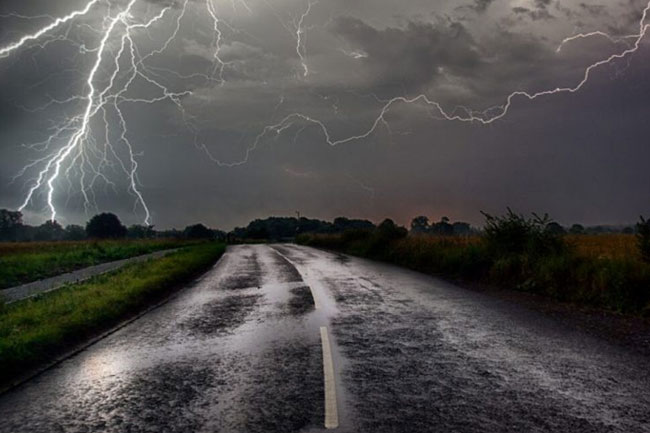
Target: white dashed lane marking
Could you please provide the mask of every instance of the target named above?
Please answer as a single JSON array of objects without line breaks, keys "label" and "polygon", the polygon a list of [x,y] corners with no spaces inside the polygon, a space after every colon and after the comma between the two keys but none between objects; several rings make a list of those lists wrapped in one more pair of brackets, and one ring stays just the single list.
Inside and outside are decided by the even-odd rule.
[{"label": "white dashed lane marking", "polygon": [[337,428],[339,424],[334,371],[333,361],[332,356],[327,327],[323,326],[320,330],[322,345],[324,379],[325,397],[325,428],[330,429]]}]

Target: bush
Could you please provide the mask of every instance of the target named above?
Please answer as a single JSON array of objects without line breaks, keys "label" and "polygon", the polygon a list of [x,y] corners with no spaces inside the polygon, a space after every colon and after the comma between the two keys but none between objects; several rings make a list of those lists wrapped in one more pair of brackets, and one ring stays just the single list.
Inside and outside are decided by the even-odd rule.
[{"label": "bush", "polygon": [[[601,253],[588,255],[579,252],[585,242],[591,249],[589,236],[580,236],[580,246],[569,245],[564,236],[565,229],[552,222],[548,216],[526,218],[509,210],[505,216],[485,215],[487,220],[483,236],[461,237],[421,234],[405,237],[404,230],[387,219],[374,231],[351,231],[341,234],[299,236],[297,241],[303,244],[336,250],[355,255],[382,260],[423,272],[471,281],[476,281],[538,294],[559,300],[605,308],[624,313],[650,315],[650,266],[636,259],[633,246],[618,257],[605,256]],[[646,252],[644,256],[647,261],[650,245],[650,222],[643,219],[637,227],[639,248]],[[572,232],[583,232],[574,226]]]},{"label": "bush", "polygon": [[556,229],[556,225],[547,214],[541,217],[533,213],[530,219],[515,213],[508,207],[506,216],[495,216],[482,212],[486,219],[486,225],[484,231],[484,236],[488,249],[497,256],[506,256],[514,254],[524,254],[534,257],[541,257],[556,254],[566,253],[567,246],[562,237],[562,232]]},{"label": "bush", "polygon": [[386,219],[376,228],[376,233],[381,240],[389,241],[396,240],[404,238],[408,235],[408,231],[406,228],[398,226],[390,219]]},{"label": "bush", "polygon": [[650,220],[646,220],[641,216],[640,221],[637,225],[637,244],[643,261],[650,264]]},{"label": "bush", "polygon": [[343,242],[346,243],[358,241],[363,241],[368,239],[372,235],[372,231],[368,229],[348,229],[343,232],[341,237]]}]

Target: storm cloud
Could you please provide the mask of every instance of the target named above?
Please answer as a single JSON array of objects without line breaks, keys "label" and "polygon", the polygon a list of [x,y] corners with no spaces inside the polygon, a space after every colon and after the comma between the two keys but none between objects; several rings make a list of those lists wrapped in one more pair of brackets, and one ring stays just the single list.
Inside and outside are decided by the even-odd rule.
[{"label": "storm cloud", "polygon": [[[534,92],[578,84],[587,66],[627,47],[599,37],[574,41],[557,51],[563,39],[576,33],[604,30],[621,36],[636,32],[645,1],[624,2],[527,0],[408,1],[374,0],[311,2],[304,0],[213,0],[219,23],[216,32],[205,1],[142,0],[137,2],[132,21],[152,19],[166,6],[174,5],[162,24],[134,33],[134,52],[142,57],[168,44],[143,62],[147,75],[181,96],[151,104],[136,101],[155,97],[161,89],[137,76],[121,104],[137,165],[137,181],[157,227],[181,226],[198,221],[226,229],[270,214],[331,218],[341,215],[373,219],[391,217],[402,223],[421,213],[436,219],[443,215],[478,223],[481,211],[500,212],[508,205],[522,212],[548,212],[563,223],[627,223],[650,211],[650,182],[647,111],[649,51],[645,40],[635,55],[594,70],[587,85],[579,91],[535,99],[515,98],[508,116],[490,125],[446,121],[433,107],[421,104],[393,104],[373,132],[366,135],[390,98],[425,95],[449,111],[469,109],[480,112],[502,104],[512,91]],[[83,101],[69,100],[87,90],[86,80],[106,17],[125,7],[124,0],[102,0],[86,17],[47,34],[46,43],[31,44],[0,60],[0,207],[18,208],[37,176],[50,134],[83,109]],[[86,191],[80,185],[81,172],[73,166],[56,183],[57,218],[65,223],[80,222],[96,211],[111,210],[128,222],[141,222],[143,215],[116,157],[109,155],[95,179]],[[84,1],[5,1],[0,6],[0,48],[83,5]],[[120,136],[118,113],[110,107],[94,123],[89,158],[100,159],[106,137],[115,144],[112,150],[124,160],[127,150]],[[28,221],[37,223],[48,217],[45,192],[39,191],[24,212]],[[98,86],[109,81],[112,62],[104,61],[97,79]],[[118,53],[120,38],[110,38],[108,52]],[[328,144],[353,136],[364,136],[335,146]],[[59,149],[63,142],[54,140],[48,149]],[[128,71],[126,56],[120,65]]]}]

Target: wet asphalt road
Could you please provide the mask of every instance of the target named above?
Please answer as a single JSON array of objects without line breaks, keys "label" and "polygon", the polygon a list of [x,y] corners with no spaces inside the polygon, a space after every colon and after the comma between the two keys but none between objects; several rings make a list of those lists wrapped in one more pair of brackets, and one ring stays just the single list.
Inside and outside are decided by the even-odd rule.
[{"label": "wet asphalt road", "polygon": [[20,387],[0,396],[0,432],[323,432],[326,414],[320,327],[327,327],[333,360],[339,432],[650,432],[650,359],[563,326],[533,311],[396,267],[292,245],[232,246],[215,267],[169,302]]}]

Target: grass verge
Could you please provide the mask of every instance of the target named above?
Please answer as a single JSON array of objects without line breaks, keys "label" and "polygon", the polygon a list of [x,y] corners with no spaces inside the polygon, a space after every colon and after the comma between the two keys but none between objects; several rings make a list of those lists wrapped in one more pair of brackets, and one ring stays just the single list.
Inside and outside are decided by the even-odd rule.
[{"label": "grass verge", "polygon": [[192,244],[187,241],[168,239],[152,239],[150,240],[118,240],[96,241],[52,242],[0,243],[0,289],[7,288],[58,275],[102,263],[128,258],[161,250],[175,248]]},{"label": "grass verge", "polygon": [[81,284],[69,285],[56,291],[8,305],[0,306],[0,385],[6,385],[20,376],[55,359],[72,347],[112,327],[169,294],[171,290],[209,268],[224,253],[225,245],[216,243],[207,243],[184,248],[161,258],[126,266],[114,272],[95,277]]}]

